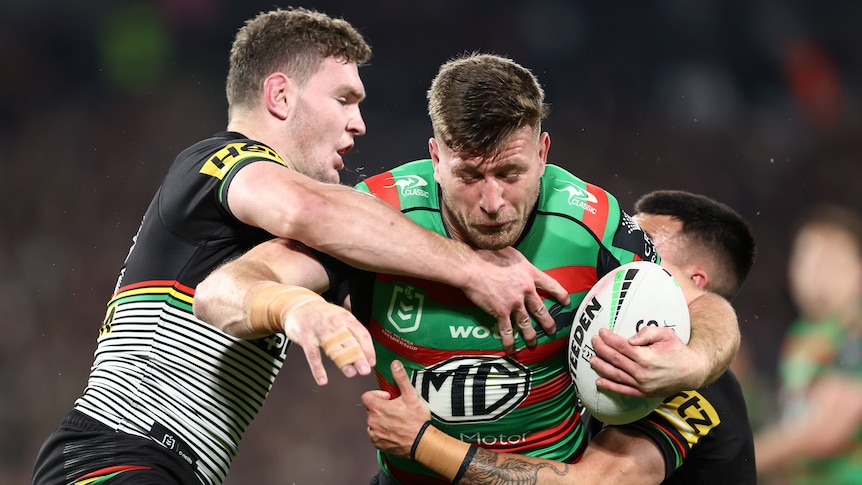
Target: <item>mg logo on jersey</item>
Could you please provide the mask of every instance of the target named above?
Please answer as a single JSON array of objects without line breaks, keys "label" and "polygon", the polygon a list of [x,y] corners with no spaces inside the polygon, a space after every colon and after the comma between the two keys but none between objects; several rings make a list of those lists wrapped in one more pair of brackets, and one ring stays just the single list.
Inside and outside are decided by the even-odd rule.
[{"label": "mg logo on jersey", "polygon": [[387,319],[397,330],[403,333],[408,333],[417,330],[420,325],[425,298],[425,294],[414,287],[410,285],[400,284],[396,282],[394,286],[392,295],[389,307],[387,311]]},{"label": "mg logo on jersey", "polygon": [[416,372],[413,377],[413,384],[424,399],[428,402],[432,414],[441,421],[449,423],[480,422],[494,421],[509,413],[525,400],[530,391],[530,370],[519,363],[507,357],[494,357],[473,356],[453,358]]},{"label": "mg logo on jersey", "polygon": [[555,188],[556,191],[568,193],[568,204],[583,208],[587,213],[596,214],[597,210],[593,204],[597,204],[598,200],[595,195],[594,195],[585,189],[575,185],[569,184],[563,188]]},{"label": "mg logo on jersey", "polygon": [[421,187],[427,187],[428,184],[426,180],[416,175],[406,175],[404,176],[393,176],[393,184],[385,187],[386,188],[398,187],[401,195],[406,196],[416,195],[428,198],[429,192]]}]

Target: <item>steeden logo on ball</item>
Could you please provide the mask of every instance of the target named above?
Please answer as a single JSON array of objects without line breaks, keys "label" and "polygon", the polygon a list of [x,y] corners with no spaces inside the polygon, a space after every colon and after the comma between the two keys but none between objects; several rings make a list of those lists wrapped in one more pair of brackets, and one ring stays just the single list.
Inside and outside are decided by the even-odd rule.
[{"label": "steeden logo on ball", "polygon": [[586,295],[574,316],[568,347],[569,370],[580,400],[589,412],[598,419],[608,424],[625,424],[644,417],[651,412],[662,402],[663,398],[636,398],[598,389],[595,384],[598,375],[588,362],[594,353],[591,343],[592,336],[598,334],[600,328],[607,328],[624,337],[632,336],[645,326],[658,326],[671,328],[683,342],[688,343],[690,335],[690,324],[688,308],[682,291],[675,279],[656,263],[637,261],[620,266],[600,279]]}]

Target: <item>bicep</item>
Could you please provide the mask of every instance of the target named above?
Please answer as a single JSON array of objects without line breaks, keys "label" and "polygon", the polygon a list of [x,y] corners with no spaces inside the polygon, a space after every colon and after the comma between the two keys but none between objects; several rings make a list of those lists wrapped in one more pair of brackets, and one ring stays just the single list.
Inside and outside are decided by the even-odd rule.
[{"label": "bicep", "polygon": [[256,162],[241,168],[233,177],[227,191],[227,205],[232,214],[243,223],[263,229],[278,237],[292,237],[294,223],[305,211],[305,204],[310,202],[316,192],[308,189],[315,182],[300,173],[276,163]]}]

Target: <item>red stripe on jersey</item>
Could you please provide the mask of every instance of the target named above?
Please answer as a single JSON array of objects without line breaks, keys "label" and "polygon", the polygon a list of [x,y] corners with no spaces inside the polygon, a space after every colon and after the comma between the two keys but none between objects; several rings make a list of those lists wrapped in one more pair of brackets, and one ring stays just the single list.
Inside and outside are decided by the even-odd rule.
[{"label": "red stripe on jersey", "polygon": [[645,420],[655,427],[662,431],[662,433],[666,435],[666,437],[672,441],[680,454],[683,460],[687,457],[688,446],[682,444],[671,431],[662,426],[657,422],[650,419]]},{"label": "red stripe on jersey", "polygon": [[134,283],[118,288],[116,292],[111,296],[114,297],[124,292],[141,288],[174,288],[191,296],[195,295],[195,289],[182,284],[175,280],[149,280]]},{"label": "red stripe on jersey", "polygon": [[126,465],[128,466],[119,465],[117,466],[111,466],[94,471],[78,477],[76,483],[80,483],[84,480],[89,478],[102,477],[124,471],[139,470],[147,470],[152,468],[150,466],[136,465]]},{"label": "red stripe on jersey", "polygon": [[[598,280],[596,267],[591,266],[564,266],[543,271],[548,275],[555,279],[566,289],[569,294],[574,294],[590,290]],[[539,294],[545,300],[551,297],[543,290],[539,290]]]},{"label": "red stripe on jersey", "polygon": [[390,172],[385,172],[369,178],[364,181],[370,192],[379,198],[397,209],[401,209],[399,189],[394,183],[394,178]]},{"label": "red stripe on jersey", "polygon": [[[436,349],[420,346],[406,340],[383,328],[376,320],[372,319],[368,329],[373,339],[394,353],[402,356],[409,355],[409,360],[425,367],[433,365],[455,356],[468,356],[477,355],[493,357],[502,357],[507,355],[504,350],[469,350],[465,349],[445,350]],[[568,345],[568,339],[559,338],[553,341],[538,345],[532,348],[525,347],[508,356],[525,365],[531,365],[543,361],[560,352]]]},{"label": "red stripe on jersey", "polygon": [[592,232],[597,235],[603,241],[607,224],[609,204],[606,191],[592,184],[586,183],[586,187],[588,192],[598,199],[595,205],[590,205],[596,209],[595,213],[584,209],[583,221]]},{"label": "red stripe on jersey", "polygon": [[[441,302],[445,304],[461,308],[475,307],[474,303],[466,297],[464,293],[459,289],[445,284],[413,277],[401,276],[395,276],[387,274],[377,274],[377,279],[384,284],[391,285],[396,278],[400,281],[420,288],[427,293],[431,300]],[[555,279],[571,294],[589,291],[598,280],[596,268],[591,266],[566,266],[549,269],[543,272]],[[551,299],[550,295],[539,288],[538,293],[544,300]]]},{"label": "red stripe on jersey", "polygon": [[392,400],[400,396],[400,391],[396,384],[391,383],[384,378],[379,372],[375,370],[375,376],[377,380],[380,389],[389,393]]},{"label": "red stripe on jersey", "polygon": [[568,373],[563,373],[541,385],[532,387],[528,396],[518,407],[528,407],[547,400],[551,397],[559,394],[572,384],[572,379]]},{"label": "red stripe on jersey", "polygon": [[[483,446],[494,451],[501,452],[519,453],[529,451],[535,448],[562,441],[563,437],[567,436],[573,432],[580,422],[581,416],[579,412],[574,412],[568,419],[557,426],[538,433],[527,435],[525,440],[518,440],[516,444],[506,445],[498,445],[493,447]],[[480,445],[478,442],[474,444]]]},{"label": "red stripe on jersey", "polygon": [[532,365],[543,361],[559,353],[564,351],[568,344],[568,338],[558,338],[555,340],[531,347],[527,347],[521,348],[508,356],[525,365]]},{"label": "red stripe on jersey", "polygon": [[384,329],[376,320],[372,319],[369,329],[372,338],[391,351],[401,356],[409,355],[409,360],[426,367],[441,362],[455,355],[461,356],[478,355],[497,357],[506,355],[502,348],[498,351],[486,350],[467,350],[463,349],[451,350],[442,350],[419,346],[400,337],[389,331]]},{"label": "red stripe on jersey", "polygon": [[394,468],[386,455],[382,455],[383,459],[386,463],[391,476],[399,483],[414,485],[436,485],[451,484],[452,482],[443,478],[438,475],[433,476],[408,472],[400,469]]}]

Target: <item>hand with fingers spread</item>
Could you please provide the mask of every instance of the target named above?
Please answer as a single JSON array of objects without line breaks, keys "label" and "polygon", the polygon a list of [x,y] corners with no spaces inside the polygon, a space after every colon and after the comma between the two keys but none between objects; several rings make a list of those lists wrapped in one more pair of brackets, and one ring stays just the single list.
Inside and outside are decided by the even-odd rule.
[{"label": "hand with fingers spread", "polygon": [[556,331],[556,323],[546,309],[541,292],[563,305],[567,305],[571,301],[568,292],[560,283],[534,266],[519,252],[510,246],[499,250],[478,250],[477,252],[484,265],[473,272],[475,278],[464,292],[477,305],[496,319],[503,346],[508,353],[514,350],[514,333],[513,322],[529,347],[537,344],[537,333],[532,320],[535,320],[547,335],[553,335]]},{"label": "hand with fingers spread", "polygon": [[375,362],[375,353],[371,337],[366,328],[345,308],[318,298],[291,311],[284,320],[284,333],[287,338],[302,347],[314,378],[318,385],[325,385],[328,381],[321,355],[321,349],[348,378],[358,375],[369,375]]},{"label": "hand with fingers spread", "polygon": [[601,377],[595,382],[598,388],[624,395],[639,397],[664,397],[680,391],[690,390],[699,387],[705,371],[698,365],[703,359],[680,339],[671,329],[647,326],[628,339],[603,328],[591,341],[595,354],[589,362]]}]

